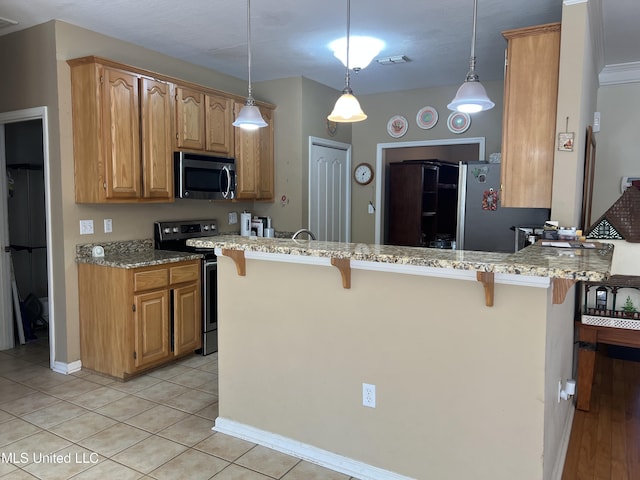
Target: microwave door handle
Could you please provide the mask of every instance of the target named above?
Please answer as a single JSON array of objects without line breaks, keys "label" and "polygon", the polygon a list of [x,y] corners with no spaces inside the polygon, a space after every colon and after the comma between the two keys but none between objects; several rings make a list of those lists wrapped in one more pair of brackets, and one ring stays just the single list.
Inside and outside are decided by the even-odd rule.
[{"label": "microwave door handle", "polygon": [[[229,167],[224,165],[223,170],[227,176],[227,187],[226,192],[223,192],[223,198],[227,199],[230,193],[231,189],[231,183],[232,179]],[[222,191],[222,179],[220,180],[221,184],[220,187]]]}]

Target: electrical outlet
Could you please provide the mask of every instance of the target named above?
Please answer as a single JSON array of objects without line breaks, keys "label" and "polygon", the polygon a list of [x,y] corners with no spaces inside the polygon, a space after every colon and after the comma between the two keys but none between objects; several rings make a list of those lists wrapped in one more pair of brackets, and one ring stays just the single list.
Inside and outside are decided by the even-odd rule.
[{"label": "electrical outlet", "polygon": [[80,234],[83,235],[93,234],[94,233],[93,220],[80,220]]},{"label": "electrical outlet", "polygon": [[363,395],[362,402],[363,406],[372,408],[376,408],[376,387],[375,385],[363,383],[362,386],[362,397]]},{"label": "electrical outlet", "polygon": [[229,212],[228,215],[228,225],[237,224],[238,221],[237,212]]},{"label": "electrical outlet", "polygon": [[112,219],[104,219],[104,233],[111,233],[112,231]]},{"label": "electrical outlet", "polygon": [[370,214],[374,214],[375,212],[375,208],[372,202],[369,202],[368,207],[368,213]]}]

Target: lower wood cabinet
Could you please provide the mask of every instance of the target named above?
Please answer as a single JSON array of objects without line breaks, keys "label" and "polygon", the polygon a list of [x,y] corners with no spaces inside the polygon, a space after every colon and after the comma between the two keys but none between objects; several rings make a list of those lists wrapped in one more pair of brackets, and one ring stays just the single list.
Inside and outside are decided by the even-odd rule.
[{"label": "lower wood cabinet", "polygon": [[202,323],[200,261],[194,260],[147,267],[129,269],[90,264],[79,264],[80,330],[82,367],[123,379],[191,353],[202,346],[201,327]]}]

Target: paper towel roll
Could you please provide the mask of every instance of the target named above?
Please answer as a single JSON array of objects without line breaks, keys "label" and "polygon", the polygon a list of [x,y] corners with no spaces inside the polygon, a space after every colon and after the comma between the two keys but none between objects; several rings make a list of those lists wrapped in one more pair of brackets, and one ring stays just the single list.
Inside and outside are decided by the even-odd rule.
[{"label": "paper towel roll", "polygon": [[242,236],[250,236],[251,234],[251,214],[246,212],[242,212],[244,213],[241,213],[241,219],[240,232]]}]

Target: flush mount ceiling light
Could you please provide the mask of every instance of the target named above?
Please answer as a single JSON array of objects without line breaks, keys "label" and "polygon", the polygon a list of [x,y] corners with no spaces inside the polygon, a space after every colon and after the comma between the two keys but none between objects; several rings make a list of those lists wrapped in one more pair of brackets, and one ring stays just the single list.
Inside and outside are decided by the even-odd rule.
[{"label": "flush mount ceiling light", "polygon": [[[334,56],[340,60],[342,64],[357,72],[367,67],[370,63],[380,52],[385,45],[383,41],[373,37],[361,36],[352,36],[349,40],[345,37],[335,40],[329,44],[329,48],[334,52]],[[349,60],[347,64],[347,43],[349,47]]]},{"label": "flush mount ceiling light", "polygon": [[357,122],[365,120],[367,116],[363,111],[358,101],[354,95],[350,86],[349,60],[350,50],[349,40],[350,38],[350,0],[347,0],[347,33],[345,69],[345,87],[340,98],[337,101],[331,114],[327,117],[329,121],[341,123],[346,123]]},{"label": "flush mount ceiling light", "polygon": [[252,96],[251,71],[251,11],[250,0],[247,0],[247,34],[248,56],[248,96],[244,105],[235,121],[233,123],[234,126],[247,130],[254,130],[268,125],[264,120],[260,112],[259,108],[255,105],[255,101]]},{"label": "flush mount ceiling light", "polygon": [[493,108],[496,105],[488,97],[485,89],[481,83],[475,69],[476,60],[475,53],[476,30],[477,16],[477,0],[474,0],[473,27],[471,52],[470,65],[470,69],[466,76],[465,81],[458,90],[456,96],[447,107],[451,110],[467,113],[474,113]]}]

